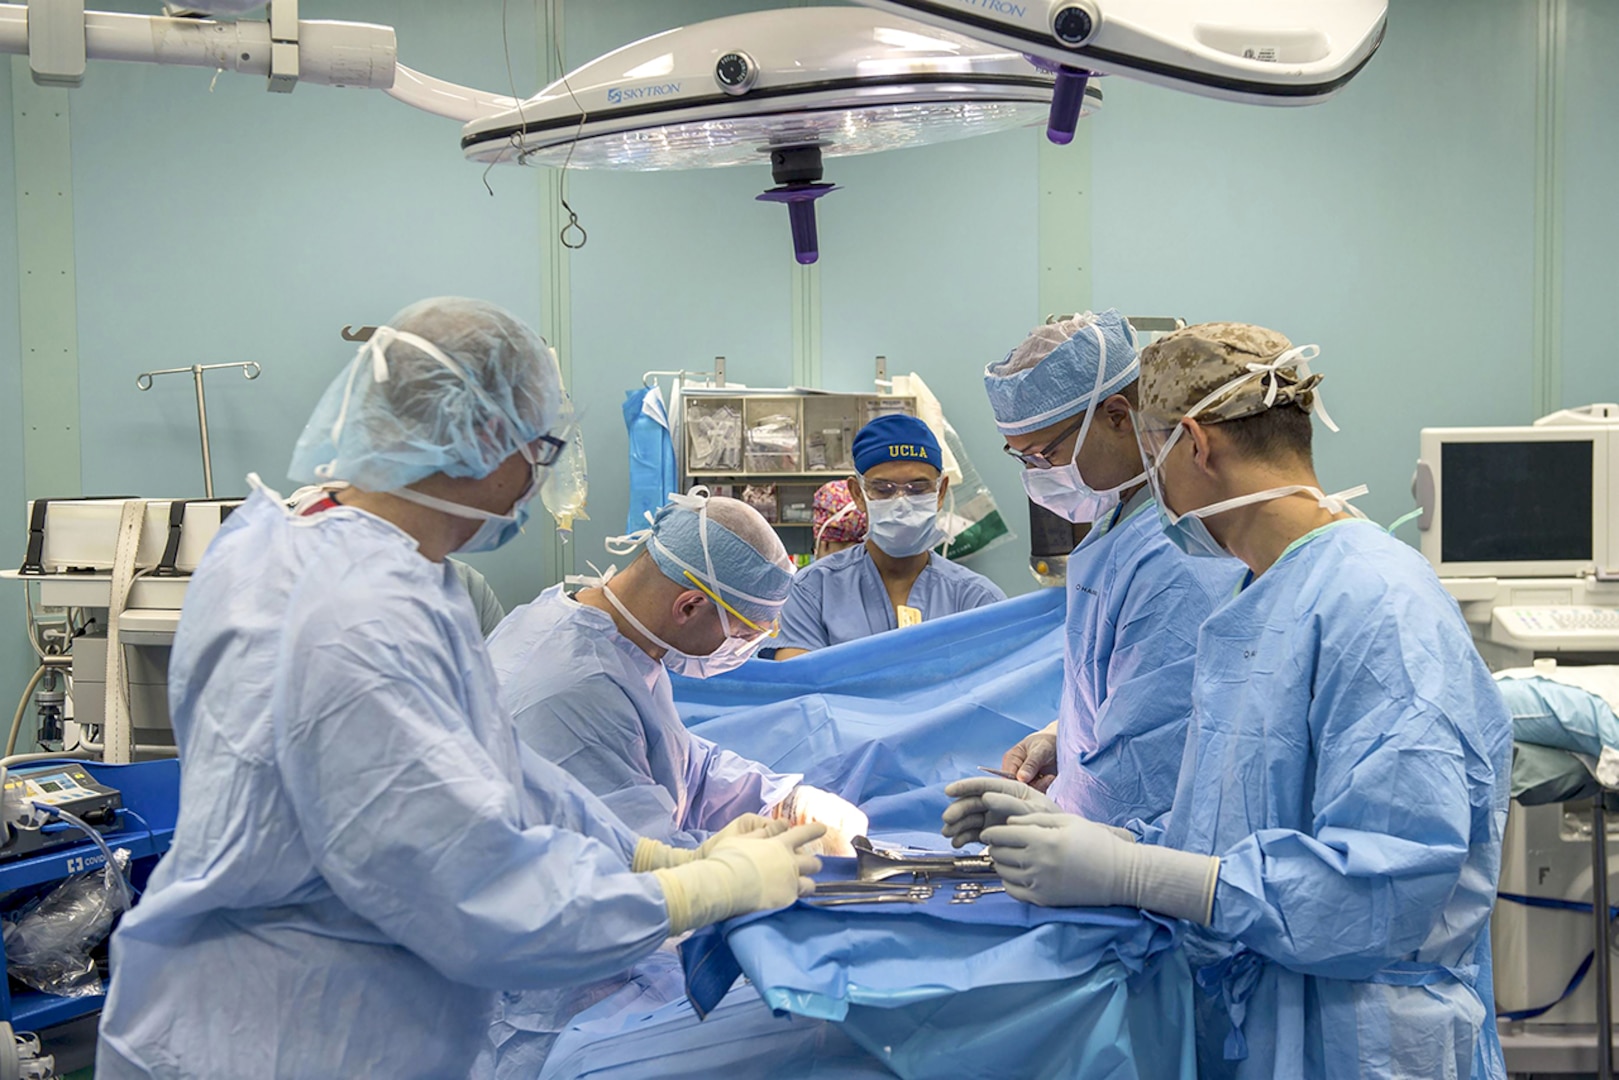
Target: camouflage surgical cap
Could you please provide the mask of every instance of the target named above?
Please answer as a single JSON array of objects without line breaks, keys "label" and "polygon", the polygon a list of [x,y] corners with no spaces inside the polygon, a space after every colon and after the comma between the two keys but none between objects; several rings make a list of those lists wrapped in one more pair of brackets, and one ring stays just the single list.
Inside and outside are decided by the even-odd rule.
[{"label": "camouflage surgical cap", "polygon": [[1311,345],[1299,350],[1281,333],[1253,325],[1234,323],[1204,323],[1172,332],[1140,351],[1139,407],[1143,411],[1181,417],[1212,395],[1218,395],[1197,410],[1197,418],[1212,421],[1234,420],[1258,414],[1278,405],[1295,404],[1307,412],[1318,407],[1316,388],[1323,377],[1309,372],[1309,361],[1318,351]]}]

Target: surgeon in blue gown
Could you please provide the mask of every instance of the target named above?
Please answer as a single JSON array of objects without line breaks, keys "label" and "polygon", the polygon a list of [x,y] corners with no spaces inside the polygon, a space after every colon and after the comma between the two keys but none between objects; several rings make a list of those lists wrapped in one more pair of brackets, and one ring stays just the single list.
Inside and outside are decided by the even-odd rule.
[{"label": "surgeon in blue gown", "polygon": [[924,421],[902,414],[874,419],[857,433],[851,447],[858,477],[849,483],[850,494],[870,522],[866,542],[816,560],[796,576],[781,617],[781,633],[774,658],[781,660],[1005,600],[1005,593],[987,578],[933,551],[948,538],[937,521],[948,491],[941,446]]},{"label": "surgeon in blue gown", "polygon": [[1209,617],[1199,635],[1187,752],[1172,810],[1146,844],[1045,804],[1045,796],[1004,779],[958,781],[949,818],[990,817],[979,833],[1013,896],[1055,905],[1130,904],[1190,921],[1186,947],[1198,978],[1199,1076],[1253,1078],[1450,1077],[1497,1080],[1505,1075],[1490,990],[1489,931],[1509,790],[1510,717],[1454,603],[1420,555],[1348,509],[1353,492],[1324,495],[1311,463],[1311,412],[1321,412],[1313,346],[1297,348],[1273,330],[1237,324],[1206,324],[1179,331],[1144,349],[1135,426],[1168,535],[1185,551],[1214,558],[1237,557],[1248,569],[1243,590]]},{"label": "surgeon in blue gown", "polygon": [[637,837],[569,775],[522,747],[498,694],[473,606],[445,556],[495,548],[519,530],[543,469],[559,448],[549,432],[561,395],[556,357],[528,327],[489,303],[442,297],[402,310],[331,384],[298,443],[291,471],[299,481],[350,481],[324,508],[299,516],[259,484],[211,545],[188,588],[169,672],[173,723],[182,765],[179,818],[172,845],[111,941],[112,979],[100,1030],[96,1075],[117,1080],[367,1076],[421,1079],[466,1076],[483,1041],[497,988],[566,986],[596,980],[654,952],[669,936],[733,915],[792,904],[819,862],[793,849],[820,836],[819,825],[784,831],[755,818],[696,852]]},{"label": "surgeon in blue gown", "polygon": [[[744,814],[769,814],[830,824],[844,839],[866,832],[866,817],[833,793],[803,786],[801,773],[781,774],[686,731],[672,697],[669,672],[709,678],[744,663],[770,635],[792,580],[793,565],[776,533],[758,511],[739,500],[695,494],[675,497],[653,516],[649,529],[608,543],[621,555],[643,548],[626,570],[571,597],[558,585],[510,614],[488,642],[503,701],[525,743],[584,784],[636,832],[683,847],[694,847]],[[583,987],[504,994],[491,1033],[492,1074],[499,1077],[534,1076],[556,1036],[576,1014],[636,981],[637,1004],[643,1008],[650,988],[667,990],[654,960]]]},{"label": "surgeon in blue gown", "polygon": [[679,496],[658,511],[651,529],[623,540],[646,546],[626,570],[571,597],[558,585],[510,614],[490,639],[490,651],[505,702],[525,742],[599,795],[625,823],[648,836],[693,846],[744,812],[761,813],[779,805],[802,779],[801,774],[780,774],[687,732],[676,710],[669,682],[669,670],[700,676],[718,674],[745,661],[769,637],[793,577],[791,561],[773,529],[757,511],[736,499]]},{"label": "surgeon in blue gown", "polygon": [[1136,405],[1138,364],[1132,328],[1116,310],[1057,319],[1035,328],[1016,349],[984,371],[985,388],[1007,451],[1023,465],[1022,482],[1030,499],[1071,522],[1093,525],[1068,560],[1066,634],[1062,699],[1057,721],[1008,750],[1001,767],[1051,796],[1061,808],[1106,824],[1123,826],[1133,819],[1154,820],[1170,809],[1180,768],[1188,725],[1197,628],[1212,610],[1234,593],[1241,573],[1236,561],[1199,559],[1184,554],[1163,534],[1134,435],[1129,411]]}]

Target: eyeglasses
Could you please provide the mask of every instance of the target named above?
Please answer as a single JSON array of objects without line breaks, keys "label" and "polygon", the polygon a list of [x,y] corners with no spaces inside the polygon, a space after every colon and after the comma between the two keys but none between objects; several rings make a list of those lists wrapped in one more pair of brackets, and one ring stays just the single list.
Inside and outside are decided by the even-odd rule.
[{"label": "eyeglasses", "polygon": [[902,484],[885,480],[866,480],[862,479],[861,483],[865,493],[870,499],[883,500],[895,498],[903,492],[906,496],[915,497],[936,493],[938,489],[937,481],[927,479],[910,481]]},{"label": "eyeglasses", "polygon": [[544,467],[552,466],[558,458],[567,445],[567,441],[550,435],[542,435],[529,444],[533,465]]},{"label": "eyeglasses", "polygon": [[1049,455],[1065,440],[1083,427],[1088,412],[1082,412],[1069,426],[1061,431],[1048,445],[1037,451],[1025,452],[1016,450],[1008,444],[1003,445],[1003,452],[1021,462],[1027,467],[1044,470],[1059,467],[1057,463],[1050,460]]},{"label": "eyeglasses", "polygon": [[763,627],[744,616],[695,576],[690,570],[683,572],[685,577],[700,591],[747,627],[766,637],[774,637],[778,636],[779,621],[773,620],[768,627]]}]

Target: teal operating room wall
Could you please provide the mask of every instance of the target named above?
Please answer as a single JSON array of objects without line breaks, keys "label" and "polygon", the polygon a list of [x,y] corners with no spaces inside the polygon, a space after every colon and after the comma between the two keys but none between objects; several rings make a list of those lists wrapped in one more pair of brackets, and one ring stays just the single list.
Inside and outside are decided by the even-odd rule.
[{"label": "teal operating room wall", "polygon": [[1564,243],[1562,264],[1561,359],[1561,404],[1571,406],[1598,401],[1619,403],[1619,348],[1612,317],[1619,292],[1619,140],[1619,77],[1612,64],[1619,46],[1619,12],[1609,0],[1568,0],[1562,151]]},{"label": "teal operating room wall", "polygon": [[[12,560],[20,561],[24,514],[23,425],[25,421],[22,401],[20,341],[18,333],[18,268],[15,174],[11,159],[13,142],[10,63],[0,63],[0,521],[12,523],[10,528],[0,528],[0,566],[11,568]],[[20,588],[8,585],[0,587],[0,711],[8,724],[17,698],[33,668],[24,628]]]},{"label": "teal operating room wall", "polygon": [[[484,173],[460,158],[455,123],[415,113],[377,93],[308,86],[271,96],[251,77],[100,63],[72,96],[71,141],[80,415],[50,419],[80,426],[84,491],[200,492],[191,389],[183,377],[137,392],[140,370],[249,359],[265,365],[257,383],[217,374],[209,387],[218,487],[237,492],[249,470],[285,489],[288,452],[318,392],[352,353],[339,327],[383,320],[406,302],[439,292],[483,295],[564,336],[573,389],[585,412],[593,498],[569,559],[555,560],[543,519],[511,549],[480,560],[509,606],[529,598],[566,563],[602,562],[601,539],[625,527],[623,394],[649,368],[706,368],[723,353],[733,380],[772,386],[815,375],[833,390],[869,387],[874,355],[929,378],[1016,530],[1027,532],[1016,468],[1002,457],[978,384],[983,365],[1005,353],[1049,307],[1116,306],[1130,313],[1261,320],[1323,347],[1324,397],[1345,431],[1319,439],[1325,481],[1372,484],[1367,511],[1387,521],[1403,509],[1420,426],[1528,421],[1542,373],[1551,373],[1563,403],[1619,397],[1606,325],[1619,229],[1613,197],[1619,81],[1604,64],[1619,43],[1619,7],[1600,0],[1393,0],[1388,42],[1363,75],[1326,106],[1276,110],[1217,103],[1114,79],[1087,133],[1090,165],[1053,197],[1051,162],[1079,162],[1084,146],[1042,155],[1038,130],[828,164],[840,190],[822,203],[823,262],[811,279],[791,267],[784,214],[752,200],[770,181],[765,167],[696,173],[570,174],[567,189],[591,240],[579,253],[560,255],[549,226],[545,174],[507,167]],[[303,0],[304,17],[367,19],[397,26],[403,62],[445,78],[494,89],[533,90],[547,64],[534,0]],[[565,0],[566,65],[684,21],[785,4],[766,0]],[[22,518],[15,214],[0,210],[0,397],[13,418],[0,427],[0,505]],[[15,587],[0,587],[0,688],[18,684]],[[16,206],[8,81],[0,82],[0,206]],[[1021,540],[978,562],[1011,592],[1029,588]],[[1536,337],[1535,313],[1548,281],[1559,289],[1558,335]],[[1064,244],[1086,273],[1054,283],[1052,267]],[[1560,219],[1536,185],[1555,176]],[[15,529],[0,562],[14,562],[21,540]],[[501,29],[503,6],[513,73],[508,80]],[[97,5],[155,11],[147,0]]]},{"label": "teal operating room wall", "polygon": [[[380,93],[301,85],[292,95],[268,95],[261,80],[188,69],[110,64],[95,66],[74,97],[73,140],[85,491],[200,495],[202,486],[190,376],[169,376],[144,393],[136,390],[135,376],[146,369],[243,360],[260,362],[264,374],[252,384],[227,371],[209,375],[208,399],[217,492],[241,494],[249,471],[286,492],[289,454],[314,401],[355,350],[338,335],[345,324],[379,323],[414,299],[443,294],[473,295],[503,304],[534,324],[540,323],[539,174],[512,168],[493,173],[486,191],[480,168],[460,158],[457,123],[406,109]],[[498,89],[507,84],[501,37],[501,5],[332,0],[302,5],[304,15],[385,22],[398,28],[401,61],[443,77]],[[533,591],[543,576],[540,531],[482,563],[507,596]],[[534,86],[538,47],[532,7],[513,3],[509,31],[518,86]]]},{"label": "teal operating room wall", "polygon": [[1343,432],[1315,431],[1320,471],[1329,490],[1367,482],[1373,492],[1358,505],[1384,523],[1407,509],[1419,428],[1432,425],[1525,423],[1532,419],[1531,348],[1534,230],[1535,4],[1500,0],[1394,0],[1386,43],[1369,68],[1337,98],[1318,107],[1294,110],[1231,107],[1138,84],[1110,82],[1107,112],[1093,125],[1095,303],[1168,312],[1196,321],[1229,320],[1263,323],[1321,347],[1322,396]]}]

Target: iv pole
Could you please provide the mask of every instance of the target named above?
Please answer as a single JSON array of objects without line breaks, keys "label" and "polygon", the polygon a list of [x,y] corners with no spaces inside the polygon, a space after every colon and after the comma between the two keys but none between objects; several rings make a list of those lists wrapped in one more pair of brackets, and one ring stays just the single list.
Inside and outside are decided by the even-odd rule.
[{"label": "iv pole", "polygon": [[214,492],[209,434],[204,387],[204,371],[227,368],[241,368],[247,381],[255,379],[261,374],[260,365],[255,362],[236,362],[149,371],[142,373],[137,377],[136,383],[138,390],[145,391],[151,388],[155,376],[190,373],[194,378],[206,498],[214,499]]}]

